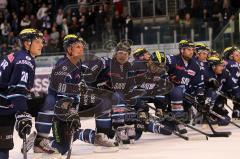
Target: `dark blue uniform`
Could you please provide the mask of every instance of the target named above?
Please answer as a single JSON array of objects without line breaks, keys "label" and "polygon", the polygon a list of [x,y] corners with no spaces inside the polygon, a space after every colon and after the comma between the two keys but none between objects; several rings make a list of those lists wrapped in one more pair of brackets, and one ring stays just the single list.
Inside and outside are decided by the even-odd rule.
[{"label": "dark blue uniform", "polygon": [[[89,80],[89,78],[86,78],[86,81],[91,81],[89,84],[90,85],[94,87],[106,89],[114,92],[112,99],[103,99],[106,103],[107,104],[114,104],[112,105],[120,104],[124,102],[125,95],[135,86],[134,77],[130,76],[129,75],[132,70],[132,65],[128,62],[127,62],[123,65],[117,62],[115,58],[111,59],[107,57],[101,57],[101,58],[97,60],[94,64],[89,65],[89,68],[93,71],[96,76],[96,77],[93,81],[93,77]],[[113,137],[115,133],[112,129],[112,122],[110,117],[109,117],[107,113],[105,116],[100,117],[96,119],[96,124],[97,132],[100,133],[104,133],[108,135],[109,137]]]},{"label": "dark blue uniform", "polygon": [[12,104],[12,108],[6,109],[4,109],[0,108],[0,115],[7,115],[16,113],[18,111],[23,112],[27,110],[26,96],[29,92],[30,90],[33,86],[35,74],[35,62],[31,55],[24,51],[20,51],[18,52],[9,54],[8,56],[1,61],[0,68],[0,95],[7,100],[9,100]]},{"label": "dark blue uniform", "polygon": [[202,71],[200,71],[200,68],[195,59],[193,58],[188,61],[184,61],[181,56],[182,55],[177,55],[173,56],[167,56],[167,65],[169,77],[176,87],[174,88],[170,94],[171,105],[172,104],[183,104],[183,94],[186,90],[189,93],[195,92],[197,94],[199,93],[194,91],[197,90],[202,90],[202,88],[204,84],[203,80]]},{"label": "dark blue uniform", "polygon": [[34,79],[35,73],[35,62],[33,58],[30,54],[23,50],[10,54],[0,61],[0,129],[1,127],[0,134],[0,157],[5,156],[4,158],[8,156],[9,150],[13,148],[13,132],[15,121],[15,114],[18,112],[25,112],[27,109],[27,96],[30,90],[33,86]]},{"label": "dark blue uniform", "polygon": [[96,77],[95,81],[91,83],[91,86],[96,87],[103,87],[106,89],[116,92],[124,94],[129,92],[129,90],[133,88],[134,84],[134,77],[129,76],[130,72],[132,71],[132,67],[130,63],[128,62],[122,65],[117,62],[115,58],[111,59],[106,57],[104,57],[100,58],[101,62],[100,62],[94,66],[93,67],[100,72],[98,74]]},{"label": "dark blue uniform", "polygon": [[[218,81],[219,85],[218,90],[216,91],[220,91],[232,96],[239,97],[240,95],[240,88],[237,84],[233,79],[231,75],[228,71],[229,70],[224,70],[222,74],[216,75],[211,68],[204,70],[204,77],[205,83],[211,79],[214,79]],[[217,94],[218,93],[214,90],[205,88],[207,89],[207,90],[206,94],[210,105],[213,107],[212,110],[221,115],[225,117],[225,119],[224,120],[220,119],[218,119],[218,124],[221,125],[225,125],[229,123],[230,118],[228,115],[228,111],[224,108],[224,104],[227,102],[225,98]]]},{"label": "dark blue uniform", "polygon": [[[80,102],[80,91],[78,84],[83,80],[82,75],[86,68],[80,62],[75,65],[71,63],[67,57],[63,57],[58,61],[52,71],[50,79],[50,83],[47,97],[46,97],[44,105],[42,109],[38,114],[38,118],[35,124],[39,136],[43,137],[47,137],[50,132],[52,126],[53,114],[54,107],[57,101],[61,99],[70,97],[74,99],[74,104],[80,104],[79,110],[80,108],[81,110],[84,106],[89,105],[89,102]],[[86,142],[94,143],[95,131],[90,129],[79,129],[75,134],[74,140],[79,139]],[[58,129],[60,130],[56,130],[61,139],[60,144],[53,142],[53,147],[57,148],[59,152],[63,154],[68,151],[69,145],[69,141],[65,141],[65,139],[60,137],[65,134],[64,129],[66,128],[60,126]],[[96,101],[91,101],[94,103]]]},{"label": "dark blue uniform", "polygon": [[[232,79],[235,84],[236,82],[239,87],[240,85],[240,79],[239,81],[240,73],[240,68],[238,63],[232,60],[225,60],[226,65],[226,69],[230,72],[231,76]],[[239,118],[240,116],[240,104],[236,102],[233,102],[234,107],[233,108],[233,112],[232,117],[235,118]]]}]

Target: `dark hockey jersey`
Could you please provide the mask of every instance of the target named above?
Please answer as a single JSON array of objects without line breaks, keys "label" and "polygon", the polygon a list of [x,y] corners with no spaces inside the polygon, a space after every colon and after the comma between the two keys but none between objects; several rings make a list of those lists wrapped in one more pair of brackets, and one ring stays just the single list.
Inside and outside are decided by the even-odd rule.
[{"label": "dark hockey jersey", "polygon": [[97,60],[96,65],[92,66],[98,73],[93,73],[98,76],[96,77],[94,82],[91,82],[91,86],[95,87],[99,87],[111,90],[112,91],[120,92],[124,94],[128,92],[135,85],[134,78],[134,77],[129,76],[129,75],[132,70],[132,65],[128,62],[122,65],[117,62],[115,58],[111,59],[106,57],[103,57]]},{"label": "dark hockey jersey", "polygon": [[59,59],[52,71],[50,78],[50,83],[48,93],[52,94],[55,96],[75,96],[80,94],[80,89],[78,84],[83,80],[82,75],[82,74],[84,71],[84,69],[81,62],[80,61],[75,65],[66,57],[62,57],[64,58]]},{"label": "dark hockey jersey", "polygon": [[237,83],[233,81],[231,75],[228,70],[224,70],[222,74],[216,75],[211,68],[209,68],[204,71],[204,79],[205,83],[211,79],[216,79],[218,81],[219,85],[218,91],[222,91],[226,93],[230,93],[235,96],[240,96],[240,88],[237,84]]},{"label": "dark hockey jersey", "polygon": [[0,63],[0,94],[6,99],[11,101],[12,105],[13,108],[9,109],[1,110],[0,108],[0,113],[3,114],[10,114],[14,113],[18,111],[27,111],[26,96],[30,90],[33,86],[35,74],[35,62],[33,58],[30,54],[25,51],[17,51],[19,52],[12,53],[5,57]]},{"label": "dark hockey jersey", "polygon": [[168,73],[170,81],[174,83],[175,86],[181,86],[186,89],[186,92],[190,94],[193,92],[197,94],[198,92],[194,91],[197,90],[202,90],[204,84],[202,72],[200,69],[200,68],[195,59],[193,58],[188,61],[184,63],[183,59],[182,59],[181,55],[176,55],[172,56],[167,56],[167,61],[166,66],[167,64]]},{"label": "dark hockey jersey", "polygon": [[239,86],[240,82],[239,77],[240,77],[240,73],[239,64],[236,62],[232,60],[225,60],[226,68],[229,72],[230,72],[231,76],[233,82],[238,84]]}]

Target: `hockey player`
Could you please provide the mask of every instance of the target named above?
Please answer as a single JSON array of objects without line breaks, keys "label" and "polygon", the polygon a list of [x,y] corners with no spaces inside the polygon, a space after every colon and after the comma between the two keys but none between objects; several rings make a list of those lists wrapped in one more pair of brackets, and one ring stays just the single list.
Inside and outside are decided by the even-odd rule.
[{"label": "hockey player", "polygon": [[13,130],[16,119],[16,129],[20,137],[20,138],[24,138],[25,135],[30,133],[32,125],[31,118],[32,118],[30,114],[26,113],[27,109],[27,101],[26,96],[30,91],[33,86],[35,73],[35,63],[34,58],[40,55],[43,47],[43,34],[36,29],[28,28],[30,29],[25,29],[20,32],[19,36],[22,47],[22,50],[8,55],[1,61],[0,66],[0,130],[0,159],[7,159],[9,156],[9,152],[13,147]]},{"label": "hockey player", "polygon": [[[207,93],[206,94],[208,99],[209,97],[210,105],[212,106],[212,110],[221,115],[224,116],[224,119],[218,119],[218,124],[221,125],[226,125],[230,122],[230,117],[228,116],[228,112],[224,107],[225,102],[226,104],[226,98],[223,97],[217,94],[216,91],[220,91],[225,93],[225,94],[233,96],[235,99],[235,101],[239,103],[240,99],[240,91],[239,87],[232,76],[231,75],[228,70],[225,69],[225,65],[223,60],[222,59],[217,57],[212,56],[208,58],[209,67],[204,72],[204,81],[206,88]],[[213,89],[208,89],[211,88]]]},{"label": "hockey player", "polygon": [[197,62],[200,66],[201,67],[205,68],[206,66],[207,68],[207,58],[209,54],[209,49],[206,44],[200,43],[196,43],[195,46],[195,50],[196,54],[195,56],[197,60]]},{"label": "hockey player", "polygon": [[[170,100],[170,111],[172,115],[173,116],[177,119],[181,120],[188,121],[188,117],[189,105],[184,105],[183,100],[183,93],[185,92],[186,88],[188,85],[192,85],[192,83],[198,83],[198,85],[193,84],[196,88],[194,89],[201,90],[197,88],[200,88],[202,84],[203,86],[202,79],[200,68],[199,66],[193,58],[193,54],[194,52],[195,46],[191,41],[185,40],[181,40],[179,43],[179,52],[181,52],[177,55],[171,56],[167,56],[167,62],[166,64],[168,68],[168,73],[170,81],[175,85],[175,87],[171,92],[169,96]],[[187,133],[187,131],[184,126],[180,124],[176,125],[175,123],[170,121],[169,124],[172,128],[177,130],[181,133]]]},{"label": "hockey player", "polygon": [[[228,48],[224,49],[223,55],[225,59],[226,68],[230,73],[233,81],[234,81],[239,87],[240,83],[239,79],[240,75],[239,65],[240,61],[240,52],[239,48],[235,47],[226,47]],[[233,109],[232,118],[236,118],[239,119],[240,117],[240,104],[235,102],[233,102],[234,106]]]},{"label": "hockey player", "polygon": [[159,84],[164,84],[164,80],[166,77],[166,72],[165,66],[166,60],[166,56],[164,52],[156,51],[151,54],[144,48],[139,48],[134,51],[133,55],[134,59],[133,64],[133,68],[135,73],[135,77],[136,85],[140,88],[145,89],[147,93],[147,97],[148,96],[152,97],[148,99],[144,99],[144,101],[140,101],[136,104],[136,108],[138,112],[139,116],[139,117],[143,122],[144,125],[142,126],[138,124],[136,130],[137,134],[135,135],[140,136],[141,134],[144,129],[150,132],[157,133],[166,134],[164,135],[169,135],[172,133],[166,130],[165,130],[163,125],[155,121],[149,121],[148,118],[148,107],[145,102],[154,103],[155,107],[157,108],[156,115],[161,117],[167,106],[167,102],[164,95],[161,94],[164,92],[156,92],[156,88],[157,88]]},{"label": "hockey player", "polygon": [[[114,98],[112,99],[115,104],[113,105],[124,104],[125,104],[126,95],[130,93],[129,92],[135,85],[134,78],[130,76],[129,75],[132,70],[132,65],[128,62],[129,56],[131,53],[131,48],[129,43],[125,42],[121,42],[117,44],[115,52],[112,59],[107,57],[102,57],[100,61],[99,59],[95,64],[90,67],[99,72],[97,77],[94,82],[91,82],[90,85],[94,87],[106,89],[115,92],[114,94]],[[109,138],[113,138],[115,134],[115,130],[113,130],[113,124],[111,118],[111,114],[108,114],[108,113],[103,116],[99,118],[96,119],[96,129],[98,133],[102,133],[106,134]],[[116,132],[119,134],[121,133]],[[85,80],[88,81],[90,80]]]},{"label": "hockey player", "polygon": [[[54,124],[52,126],[53,118],[53,112],[54,108],[59,101],[63,99],[74,98],[74,105],[79,105],[79,92],[73,94],[71,93],[72,89],[68,89],[63,86],[71,83],[76,86],[73,88],[78,88],[78,85],[83,85],[80,91],[83,89],[87,89],[83,79],[83,74],[85,70],[80,60],[83,56],[83,50],[85,46],[83,39],[73,34],[69,34],[64,37],[63,42],[63,46],[66,52],[66,56],[59,60],[56,65],[52,72],[54,72],[60,67],[65,70],[70,69],[64,66],[65,61],[75,67],[74,71],[64,76],[65,80],[65,83],[61,83],[52,79],[53,73],[50,79],[50,84],[47,96],[42,110],[38,113],[38,117],[36,122],[37,136],[34,145],[34,153],[54,153],[58,151],[62,154],[66,153],[70,147],[69,143],[70,141],[69,134],[67,134],[66,128],[64,123],[55,118]],[[75,132],[74,136],[74,140],[78,139],[89,143],[96,144],[103,143],[102,136],[97,134],[95,136],[95,131],[90,129],[80,129]],[[53,134],[55,138],[51,140],[51,145],[48,136],[52,127],[53,127]],[[95,104],[93,100],[93,103],[86,102],[84,106],[80,104],[79,108],[85,107],[86,108],[89,104]],[[57,86],[60,85],[59,89],[53,87],[53,85]],[[59,74],[58,70],[56,73]],[[102,146],[107,146],[106,144]],[[58,138],[55,137],[58,136]]]}]

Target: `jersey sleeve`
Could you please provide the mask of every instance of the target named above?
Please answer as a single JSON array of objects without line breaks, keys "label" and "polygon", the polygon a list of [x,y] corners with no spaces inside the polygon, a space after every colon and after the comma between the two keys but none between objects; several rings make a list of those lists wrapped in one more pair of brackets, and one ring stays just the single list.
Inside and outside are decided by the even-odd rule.
[{"label": "jersey sleeve", "polygon": [[8,93],[7,97],[11,102],[16,110],[22,112],[27,110],[27,108],[26,97],[30,90],[33,86],[35,73],[35,64],[28,60],[17,60],[16,63],[15,63],[12,71],[10,80],[8,84]]}]

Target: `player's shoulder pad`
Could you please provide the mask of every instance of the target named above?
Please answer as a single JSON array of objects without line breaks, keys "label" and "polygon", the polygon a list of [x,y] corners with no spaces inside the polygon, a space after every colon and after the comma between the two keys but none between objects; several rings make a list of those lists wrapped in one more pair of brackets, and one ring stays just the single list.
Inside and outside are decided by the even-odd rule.
[{"label": "player's shoulder pad", "polygon": [[239,66],[237,62],[230,60],[225,60],[226,66],[230,68],[238,68]]},{"label": "player's shoulder pad", "polygon": [[175,63],[176,60],[176,56],[174,55],[166,55],[167,62],[168,64],[172,64]]},{"label": "player's shoulder pad", "polygon": [[35,62],[33,58],[34,57],[32,57],[27,53],[24,51],[19,51],[14,54],[15,56],[15,62],[13,62],[17,65],[22,65],[29,66],[33,71],[35,68]]},{"label": "player's shoulder pad", "polygon": [[100,58],[100,60],[101,60],[103,65],[103,69],[107,68],[111,62],[112,59],[108,57],[104,57],[106,56]]},{"label": "player's shoulder pad", "polygon": [[8,57],[6,57],[9,62],[12,63],[14,61],[16,54],[15,56],[14,52],[11,52],[11,53],[6,56]]}]

